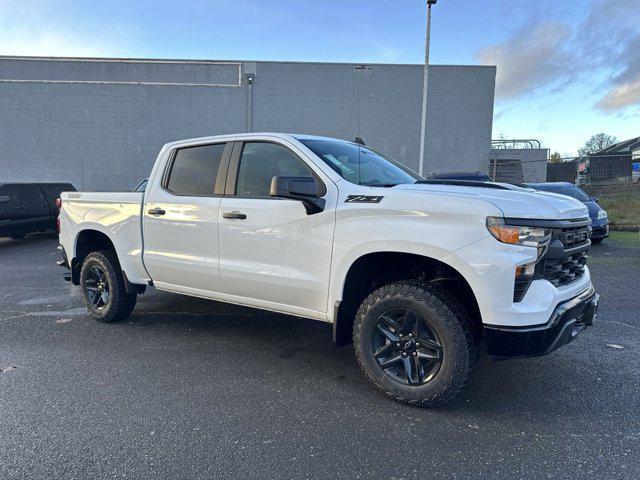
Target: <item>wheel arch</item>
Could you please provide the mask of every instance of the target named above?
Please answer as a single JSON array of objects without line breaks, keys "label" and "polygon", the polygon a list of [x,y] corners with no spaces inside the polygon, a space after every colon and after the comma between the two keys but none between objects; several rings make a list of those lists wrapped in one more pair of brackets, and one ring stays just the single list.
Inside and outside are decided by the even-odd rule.
[{"label": "wheel arch", "polygon": [[401,280],[416,280],[421,282],[437,284],[439,288],[453,295],[467,311],[479,333],[482,323],[478,302],[473,289],[465,277],[455,268],[443,260],[419,253],[388,250],[378,250],[364,253],[353,260],[343,276],[340,286],[334,294],[333,311],[333,329],[334,341],[338,347],[351,343],[353,323],[359,305],[371,292],[384,285]]},{"label": "wheel arch", "polygon": [[122,273],[127,293],[144,293],[146,286],[132,283],[128,280],[126,273],[121,266],[119,256],[116,248],[113,242],[105,232],[94,228],[87,228],[78,232],[74,240],[73,257],[71,260],[71,279],[73,284],[79,285],[80,281],[80,273],[85,257],[92,252],[104,250],[108,251],[112,251],[118,263],[117,267]]}]

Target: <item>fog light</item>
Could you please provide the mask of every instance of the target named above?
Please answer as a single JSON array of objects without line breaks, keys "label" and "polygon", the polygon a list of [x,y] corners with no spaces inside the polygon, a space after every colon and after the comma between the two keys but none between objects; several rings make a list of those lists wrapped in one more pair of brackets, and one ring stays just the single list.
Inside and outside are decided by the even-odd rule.
[{"label": "fog light", "polygon": [[515,271],[515,275],[513,299],[514,302],[520,302],[524,297],[528,289],[534,278],[537,262],[537,260],[527,264],[516,266]]},{"label": "fog light", "polygon": [[528,264],[517,266],[515,271],[515,275],[516,279],[523,277],[532,277],[535,272],[535,266],[537,262],[533,262]]}]

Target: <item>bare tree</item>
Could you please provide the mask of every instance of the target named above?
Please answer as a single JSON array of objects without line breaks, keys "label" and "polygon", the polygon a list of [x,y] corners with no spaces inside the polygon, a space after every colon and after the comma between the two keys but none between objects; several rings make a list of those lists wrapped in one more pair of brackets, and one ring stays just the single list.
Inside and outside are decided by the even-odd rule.
[{"label": "bare tree", "polygon": [[581,156],[585,156],[591,154],[596,153],[605,148],[614,144],[618,141],[616,137],[603,133],[597,133],[599,134],[592,135],[590,139],[586,141],[583,147],[578,150],[578,154]]}]

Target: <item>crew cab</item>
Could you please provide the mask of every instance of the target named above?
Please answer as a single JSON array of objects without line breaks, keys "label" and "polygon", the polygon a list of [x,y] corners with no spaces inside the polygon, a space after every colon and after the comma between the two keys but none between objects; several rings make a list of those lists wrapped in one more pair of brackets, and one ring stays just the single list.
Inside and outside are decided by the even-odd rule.
[{"label": "crew cab", "polygon": [[56,202],[62,191],[76,191],[72,184],[65,183],[0,183],[0,237],[7,236],[16,239],[24,238],[27,234],[41,231],[56,230],[56,222],[59,212]]},{"label": "crew cab", "polygon": [[361,144],[332,138],[272,133],[251,133],[184,140],[166,144],[160,151],[144,192],[102,193],[78,192],[62,194],[60,249],[66,277],[81,288],[88,312],[99,321],[110,322],[128,317],[146,287],[273,311],[331,323],[337,346],[353,343],[357,360],[373,385],[398,401],[421,406],[435,406],[450,400],[464,387],[482,350],[496,358],[544,355],[568,343],[593,323],[598,301],[586,262],[591,227],[586,206],[572,198],[528,190],[511,190],[496,183],[428,181],[397,162]]}]

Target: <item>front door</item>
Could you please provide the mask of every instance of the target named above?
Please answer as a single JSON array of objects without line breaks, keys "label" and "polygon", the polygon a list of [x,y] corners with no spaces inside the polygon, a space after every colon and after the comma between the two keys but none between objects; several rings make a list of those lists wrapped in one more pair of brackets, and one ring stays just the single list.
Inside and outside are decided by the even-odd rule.
[{"label": "front door", "polygon": [[216,193],[216,182],[219,171],[225,171],[232,143],[217,143],[180,148],[171,152],[167,168],[160,181],[154,180],[147,188],[143,214],[144,246],[144,263],[157,288],[218,299],[220,290],[218,230],[218,214],[222,191]]},{"label": "front door", "polygon": [[[252,141],[236,144],[227,182],[227,195],[222,199],[220,207],[220,263],[223,293],[226,300],[313,318],[325,318],[335,218],[336,186],[318,170],[314,169],[290,146],[267,142]],[[318,181],[324,184],[326,205],[323,212],[308,214],[300,201],[270,197],[270,187],[273,177],[279,175],[306,176],[315,175]]]},{"label": "front door", "polygon": [[38,186],[34,184],[14,184],[14,188],[17,194],[18,200],[18,221],[21,229],[25,232],[33,232],[48,229],[52,227],[52,222],[49,205],[43,194]]}]

